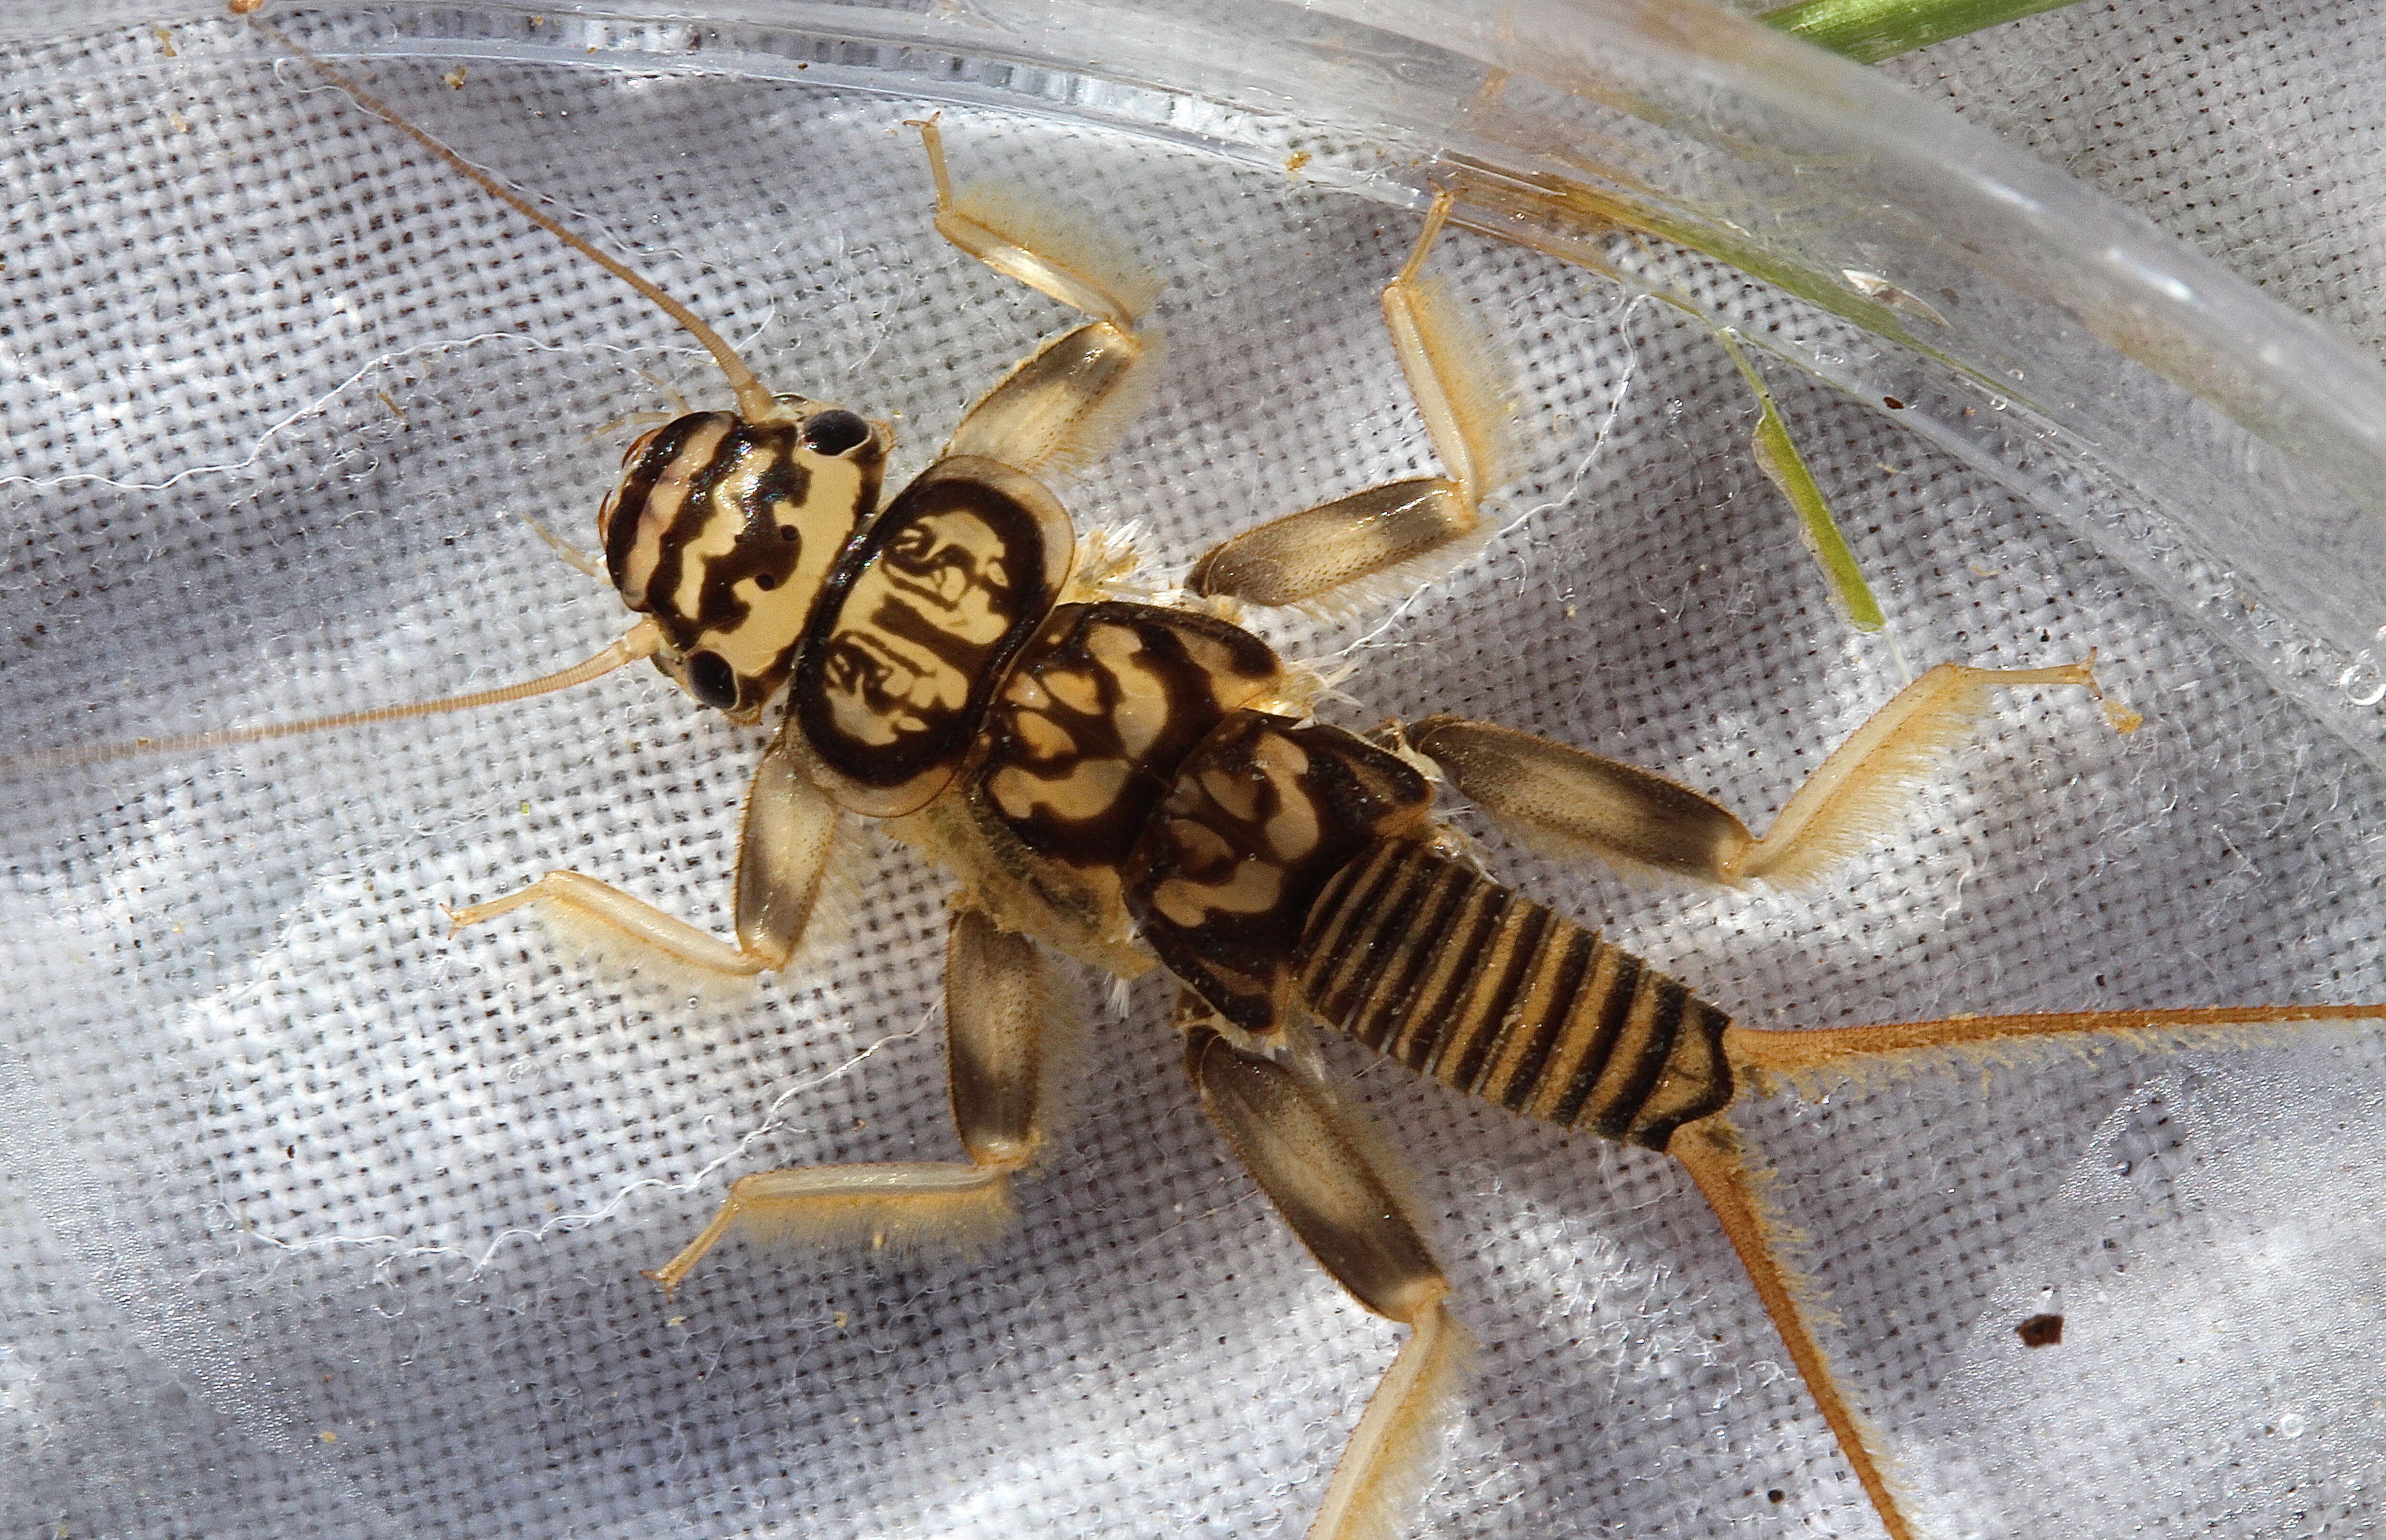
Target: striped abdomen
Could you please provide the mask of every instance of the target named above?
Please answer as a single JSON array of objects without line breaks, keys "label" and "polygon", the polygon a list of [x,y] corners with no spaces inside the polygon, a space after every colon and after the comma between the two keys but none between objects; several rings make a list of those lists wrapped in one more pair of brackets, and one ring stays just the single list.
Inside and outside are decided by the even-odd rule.
[{"label": "striped abdomen", "polygon": [[1719,1040],[1730,1019],[1666,976],[1566,919],[1412,841],[1385,842],[1341,870],[1317,897],[1300,940],[1300,988],[1316,1015],[1395,1059],[1458,1091],[1562,1126],[1663,1150],[1678,1126],[1727,1106],[1733,1088]]}]

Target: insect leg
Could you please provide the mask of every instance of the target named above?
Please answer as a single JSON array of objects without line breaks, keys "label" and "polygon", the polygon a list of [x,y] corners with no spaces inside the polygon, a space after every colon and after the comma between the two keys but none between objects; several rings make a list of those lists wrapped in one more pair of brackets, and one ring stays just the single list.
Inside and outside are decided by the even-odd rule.
[{"label": "insect leg", "polygon": [[1092,250],[1094,242],[985,188],[973,187],[957,195],[950,182],[938,125],[932,120],[917,122],[935,182],[937,232],[970,256],[1095,319],[1051,341],[1017,366],[973,406],[944,449],[946,456],[971,456],[998,460],[1034,476],[1053,462],[1073,466],[1095,457],[1139,405],[1158,351],[1157,338],[1137,330],[1138,319],[1157,289],[1152,281]]},{"label": "insect leg", "polygon": [[600,557],[582,550],[555,532],[534,517],[521,514],[521,519],[561,561],[592,581],[610,586],[611,579]]},{"label": "insect leg", "polygon": [[546,903],[558,919],[591,925],[701,970],[734,977],[777,970],[788,962],[820,902],[841,818],[835,807],[813,786],[797,758],[793,728],[785,725],[762,757],[749,787],[742,828],[735,892],[735,944],[723,941],[603,882],[569,870],[553,871],[513,894],[449,912],[452,923],[459,929],[534,903]]},{"label": "insect leg", "polygon": [[1229,537],[1202,557],[1187,581],[1191,590],[1272,607],[1320,604],[1328,608],[1392,596],[1445,570],[1473,550],[1481,533],[1477,505],[1494,478],[1495,417],[1477,348],[1461,320],[1462,309],[1446,289],[1421,280],[1422,268],[1447,218],[1452,196],[1437,194],[1412,256],[1381,294],[1385,317],[1403,373],[1446,475],[1384,483],[1296,512]]},{"label": "insect leg", "polygon": [[1242,1052],[1216,1030],[1207,1008],[1188,994],[1178,1012],[1187,1029],[1187,1063],[1205,1110],[1279,1212],[1319,1262],[1370,1312],[1411,1327],[1410,1334],[1354,1430],[1308,1535],[1310,1540],[1358,1540],[1392,1534],[1405,1528],[1406,1507],[1433,1467],[1427,1446],[1438,1435],[1443,1409],[1463,1373],[1470,1340],[1447,1306],[1450,1286],[1423,1235],[1423,1226],[1390,1152],[1337,1100],[1313,1070]]},{"label": "insect leg", "polygon": [[1053,1124],[1053,1086],[1074,1020],[1048,956],[1029,938],[999,929],[983,910],[965,901],[954,910],[947,963],[948,1069],[953,1115],[969,1160],[842,1165],[763,1171],[740,1178],[706,1228],[663,1267],[646,1273],[669,1291],[675,1289],[712,1246],[735,1227],[756,1227],[820,1244],[865,1239],[874,1246],[929,1237],[967,1247],[997,1235],[1012,1219],[1008,1178],[1032,1164]]},{"label": "insect leg", "polygon": [[1735,886],[1759,878],[1784,888],[1804,883],[1869,844],[1901,811],[1922,779],[1990,707],[1994,690],[2039,685],[2076,685],[2101,694],[2088,664],[2033,670],[1985,670],[1941,663],[1896,695],[1843,743],[1795,794],[1762,840],[1720,804],[1654,773],[1523,732],[1450,717],[1431,717],[1407,729],[1408,743],[1440,767],[1459,791],[1521,838],[1563,855],[1590,857],[1626,870],[1648,869]]}]

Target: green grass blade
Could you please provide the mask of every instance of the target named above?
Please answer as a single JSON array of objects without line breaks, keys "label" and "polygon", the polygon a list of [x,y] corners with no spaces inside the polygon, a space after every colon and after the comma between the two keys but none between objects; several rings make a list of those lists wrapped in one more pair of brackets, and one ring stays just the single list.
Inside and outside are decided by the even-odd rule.
[{"label": "green grass blade", "polygon": [[1836,607],[1855,630],[1870,633],[1884,629],[1886,619],[1827,504],[1761,378],[1729,332],[1716,333],[1754,394],[1760,406],[1760,419],[1751,444],[1761,470],[1791,505],[1798,517],[1801,538],[1825,575]]},{"label": "green grass blade", "polygon": [[1939,42],[2071,4],[2076,0],[1803,0],[1760,16],[1764,24],[1797,35],[1861,63],[1873,63]]}]

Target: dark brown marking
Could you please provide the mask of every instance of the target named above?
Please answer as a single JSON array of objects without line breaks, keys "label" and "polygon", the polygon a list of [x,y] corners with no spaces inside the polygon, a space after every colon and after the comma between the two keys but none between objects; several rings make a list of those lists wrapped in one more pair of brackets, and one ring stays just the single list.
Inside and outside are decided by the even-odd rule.
[{"label": "dark brown marking", "polygon": [[2014,1329],[2025,1347],[2036,1348],[2061,1345],[2065,1320],[2061,1314],[2041,1313],[2022,1321]]},{"label": "dark brown marking", "polygon": [[[1692,996],[1681,983],[1643,965],[1636,992],[1634,1015],[1645,1014],[1649,1027],[1622,1083],[1601,1109],[1583,1117],[1590,1098],[1587,1096],[1563,1121],[1612,1138],[1625,1138],[1669,1064]],[[1630,1116],[1619,1111],[1623,1107],[1636,1109]]]},{"label": "dark brown marking", "polygon": [[[686,468],[687,488],[669,524],[654,538],[658,561],[644,588],[650,612],[656,613],[676,646],[691,646],[709,620],[701,596],[694,608],[683,611],[676,603],[690,559],[690,544],[711,532],[718,517],[715,501],[721,487],[755,445],[749,435],[734,430],[701,462]],[[700,567],[697,574],[700,593],[709,573]]]},{"label": "dark brown marking", "polygon": [[[874,632],[880,637],[910,644],[925,652],[948,668],[965,674],[983,665],[989,650],[986,645],[965,640],[938,625],[936,616],[919,602],[916,589],[909,600],[898,583],[871,612],[864,625],[857,629],[864,637]],[[1007,585],[996,581],[977,584],[978,591],[996,595],[998,604],[1008,607],[1016,605],[1017,596]]]},{"label": "dark brown marking", "polygon": [[[668,671],[701,652],[714,654],[713,672],[730,669],[734,693],[691,687],[699,697],[745,716],[757,712],[788,678],[815,590],[835,555],[878,496],[884,448],[867,438],[835,462],[814,456],[796,423],[749,423],[726,411],[684,415],[640,438],[625,455],[622,479],[599,513],[598,525],[609,574],[629,607],[655,618],[670,645],[657,661]],[[826,479],[815,470],[835,467]]]},{"label": "dark brown marking", "polygon": [[[1305,991],[1338,1019],[1350,1018],[1355,995],[1366,983],[1365,970],[1358,965],[1364,945],[1351,944],[1356,929],[1382,911],[1384,895],[1399,880],[1398,846],[1387,845],[1376,847],[1348,878],[1353,899],[1337,910],[1318,948],[1319,954],[1343,962],[1304,982]],[[1369,1045],[1380,1047],[1380,1044],[1369,1040]]]},{"label": "dark brown marking", "polygon": [[1517,1080],[1515,1063],[1532,1051],[1537,1035],[1532,1026],[1511,1016],[1510,1008],[1540,951],[1551,914],[1508,894],[1491,948],[1486,955],[1494,966],[1474,963],[1464,1011],[1465,1030],[1485,1032],[1491,1039],[1481,1083],[1472,1093],[1502,1106],[1501,1087]]},{"label": "dark brown marking", "polygon": [[1453,1039],[1433,1072],[1447,1083],[1476,1094],[1498,1037],[1498,1018],[1482,1013],[1463,1015],[1459,1008],[1466,995],[1474,960],[1483,955],[1506,919],[1508,894],[1488,884],[1470,894],[1467,924],[1453,933],[1446,985],[1434,997],[1420,1002],[1418,1008],[1451,1019]]},{"label": "dark brown marking", "polygon": [[[1354,1020],[1370,1024],[1381,1051],[1413,1066],[1417,1050],[1413,1032],[1402,1033],[1402,1027],[1415,1025],[1400,1008],[1417,968],[1426,960],[1420,947],[1395,956],[1363,977],[1363,986],[1350,1009]],[[1431,933],[1424,922],[1434,895],[1431,880],[1404,882],[1389,895],[1376,923],[1385,933],[1395,935]]]},{"label": "dark brown marking", "polygon": [[655,490],[686,452],[690,441],[710,427],[734,432],[736,417],[726,412],[687,414],[644,434],[625,451],[622,479],[602,506],[597,519],[610,578],[637,608],[644,593],[633,596],[627,567],[640,532],[641,517]]},{"label": "dark brown marking", "polygon": [[1072,537],[1064,513],[1038,482],[992,462],[950,457],[908,486],[843,553],[823,587],[796,658],[791,709],[828,780],[823,787],[849,809],[875,817],[900,816],[926,804],[960,771],[1014,656],[1047,621],[1067,572]]},{"label": "dark brown marking", "polygon": [[[1648,981],[1665,981],[1635,957],[1602,945],[1601,976],[1589,1008],[1568,1023],[1581,1035],[1563,1089],[1551,1107],[1551,1120],[1570,1125],[1584,1113],[1610,1064]],[[1610,1138],[1620,1136],[1602,1124],[1614,1121],[1612,1113],[1604,1117],[1595,1114],[1593,1131]],[[1546,1074],[1551,1066],[1545,1061],[1533,1067],[1536,1080]]]},{"label": "dark brown marking", "polygon": [[1516,935],[1499,985],[1477,1003],[1477,1009],[1501,1021],[1501,1063],[1509,1072],[1486,1093],[1491,1102],[1513,1112],[1529,1112],[1561,1032],[1565,1032],[1565,1017],[1525,1010],[1525,1005],[1534,995],[1534,985],[1549,970],[1551,948],[1566,948],[1574,941],[1554,912],[1546,912],[1537,905],[1510,905]]},{"label": "dark brown marking", "polygon": [[1475,964],[1476,978],[1466,1008],[1468,1017],[1494,1035],[1477,1096],[1513,1110],[1524,1110],[1538,1067],[1547,1053],[1548,1034],[1543,1024],[1524,1017],[1513,1005],[1527,993],[1548,944],[1553,913],[1512,896],[1486,965]]},{"label": "dark brown marking", "polygon": [[[1026,848],[1085,871],[1118,872],[1188,754],[1225,716],[1277,682],[1281,667],[1266,645],[1223,620],[1127,602],[1063,606],[1020,655],[986,722],[986,752],[976,777]],[[1107,769],[1117,783],[1111,795],[1089,803],[1069,778],[1088,769]],[[1005,805],[1031,797],[1023,811]]]},{"label": "dark brown marking", "polygon": [[1432,792],[1421,774],[1399,758],[1339,729],[1244,710],[1228,717],[1189,757],[1136,845],[1125,871],[1125,898],[1142,934],[1163,963],[1225,1020],[1257,1034],[1277,1030],[1297,992],[1297,942],[1320,888],[1363,852],[1389,838],[1423,833]]},{"label": "dark brown marking", "polygon": [[[748,608],[734,589],[739,582],[767,576],[772,588],[793,575],[801,557],[801,545],[783,533],[810,491],[811,476],[793,457],[802,439],[795,424],[745,424],[729,413],[700,413],[668,423],[633,449],[634,465],[600,516],[609,573],[635,610],[655,614],[676,647],[694,647],[701,632],[732,629],[745,619]],[[656,545],[654,568],[632,595],[628,565],[640,541],[640,525],[648,497],[665,478],[684,483],[685,492],[667,527],[648,536]],[[691,549],[726,511],[739,526],[730,551],[696,554]],[[717,503],[722,484],[742,470],[755,471],[755,486],[728,511]],[[683,612],[675,603],[692,557],[700,562],[698,599],[694,610]],[[701,457],[690,457],[689,441],[712,425],[726,425],[726,433]]]},{"label": "dark brown marking", "polygon": [[1522,1113],[1618,1140],[1664,1150],[1677,1127],[1727,1105],[1733,1082],[1719,1045],[1728,1018],[1667,977],[1574,923],[1417,844],[1402,841],[1355,859],[1320,887],[1299,944],[1300,988],[1321,1019],[1450,1087]]},{"label": "dark brown marking", "polygon": [[[1448,1048],[1452,1023],[1447,1016],[1417,1009],[1418,992],[1441,970],[1440,959],[1434,949],[1418,947],[1406,964],[1386,978],[1393,981],[1381,1008],[1389,1015],[1429,1024],[1421,1031],[1408,1031],[1395,1046],[1394,1056],[1411,1068],[1426,1073]],[[1445,935],[1476,888],[1461,869],[1453,868],[1436,878],[1404,925],[1420,934]]]},{"label": "dark brown marking", "polygon": [[[1596,938],[1551,914],[1544,919],[1542,933],[1520,984],[1507,1000],[1502,1014],[1513,1018],[1515,1033],[1524,1046],[1496,1100],[1513,1111],[1529,1112],[1546,1079],[1561,1039],[1570,1027],[1580,1029],[1583,1018],[1574,1012],[1579,1004],[1582,980],[1595,963]],[[1606,1013],[1601,1012],[1584,1050],[1597,1056],[1610,1030]],[[1543,987],[1540,981],[1553,975],[1554,984]]]},{"label": "dark brown marking", "polygon": [[[738,505],[744,515],[732,551],[708,558],[703,576],[699,610],[708,629],[731,629],[747,618],[748,607],[735,592],[735,585],[751,578],[770,592],[793,576],[804,554],[798,530],[797,539],[789,539],[794,511],[802,506],[813,482],[810,472],[793,457],[800,437],[792,424],[774,424],[747,429],[739,460],[723,456],[715,480],[724,480],[744,462],[757,461],[755,484]],[[796,638],[790,638],[787,652],[791,657]]]},{"label": "dark brown marking", "polygon": [[1676,1128],[1719,1109],[1714,1098],[1716,1086],[1729,1087],[1732,1072],[1722,1048],[1721,1027],[1729,1023],[1721,1012],[1694,996],[1686,995],[1682,1024],[1661,1073],[1643,1101],[1637,1119],[1641,1129]]}]

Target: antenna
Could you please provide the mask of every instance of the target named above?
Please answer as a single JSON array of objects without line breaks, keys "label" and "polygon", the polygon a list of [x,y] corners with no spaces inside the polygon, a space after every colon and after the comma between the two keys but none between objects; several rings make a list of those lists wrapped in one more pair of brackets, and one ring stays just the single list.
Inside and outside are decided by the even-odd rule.
[{"label": "antenna", "polygon": [[31,771],[94,765],[131,758],[178,754],[222,746],[264,742],[338,729],[396,721],[513,702],[573,687],[654,654],[660,648],[663,635],[656,620],[643,620],[622,637],[580,663],[537,678],[472,693],[405,705],[352,711],[308,720],[75,747],[50,749],[0,757],[0,778]]},{"label": "antenna", "polygon": [[262,1],[247,6],[234,0],[231,8],[273,43],[298,58],[368,111],[383,119],[490,194],[609,271],[664,311],[710,352],[733,388],[741,415],[759,420],[772,416],[775,399],[730,344],[688,307],[616,257],[573,232],[396,111],[350,77],[254,13]]},{"label": "antenna", "polygon": [[[579,685],[660,651],[665,644],[659,624],[647,618],[614,643],[583,661],[546,675],[491,689],[404,705],[357,710],[300,720],[0,756],[0,777],[257,743],[512,703]],[[688,307],[617,258],[567,228],[406,119],[354,80],[257,15],[266,0],[228,0],[228,8],[370,112],[392,125],[494,197],[617,277],[665,312],[710,352],[735,393],[741,413],[750,418],[769,417],[776,406],[771,394],[733,347]]]}]

